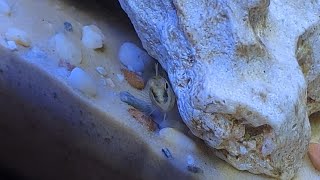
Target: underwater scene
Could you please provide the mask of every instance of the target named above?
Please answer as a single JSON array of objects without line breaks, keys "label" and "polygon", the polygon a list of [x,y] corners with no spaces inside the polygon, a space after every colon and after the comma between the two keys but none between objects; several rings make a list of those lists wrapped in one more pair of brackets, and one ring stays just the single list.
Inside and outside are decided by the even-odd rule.
[{"label": "underwater scene", "polygon": [[320,179],[320,3],[312,0],[302,1],[267,0],[237,1],[211,0],[110,0],[82,1],[70,0],[0,0],[0,136],[2,140],[0,151],[0,179],[157,179],[212,179],[231,180],[244,179],[261,180],[274,179],[315,180]]}]

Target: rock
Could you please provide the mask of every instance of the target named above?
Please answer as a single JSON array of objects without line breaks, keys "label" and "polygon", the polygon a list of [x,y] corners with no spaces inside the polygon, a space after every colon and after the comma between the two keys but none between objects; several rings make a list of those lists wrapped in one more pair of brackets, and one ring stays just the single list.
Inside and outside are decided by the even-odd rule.
[{"label": "rock", "polygon": [[139,90],[145,89],[144,88],[145,86],[144,79],[139,75],[134,72],[130,71],[126,69],[121,69],[121,70],[123,73],[125,78],[130,85],[135,88]]},{"label": "rock", "polygon": [[77,46],[77,43],[74,43],[70,38],[66,37],[66,35],[62,33],[57,33],[53,38],[54,46],[57,53],[61,59],[71,64],[72,65],[77,66],[81,63],[82,59],[82,52],[81,47]]},{"label": "rock", "polygon": [[194,165],[195,161],[192,155],[188,155],[187,158],[187,164],[190,165]]},{"label": "rock", "polygon": [[320,34],[320,23],[310,27],[299,37],[297,45],[296,56],[308,83],[308,95],[307,102],[308,106],[309,114],[310,115],[316,112],[320,111],[320,85],[319,87],[320,81]]},{"label": "rock", "polygon": [[39,62],[40,61],[44,61],[48,59],[48,53],[46,52],[41,48],[37,46],[35,46],[33,47],[26,52],[23,56],[23,58],[30,61],[34,61],[35,60]]},{"label": "rock", "polygon": [[118,56],[121,63],[126,66],[129,70],[137,72],[143,72],[144,70],[145,64],[147,64],[151,61],[151,57],[144,51],[134,44],[130,42],[126,42],[124,43],[123,43],[119,50]]},{"label": "rock", "polygon": [[125,78],[123,74],[117,74],[117,79],[118,77],[119,82],[123,82]]},{"label": "rock", "polygon": [[236,168],[258,174],[263,174],[282,179],[291,179],[295,174],[300,166],[310,140],[310,126],[307,114],[306,96],[307,84],[296,58],[297,39],[313,24],[319,23],[319,2],[311,1],[294,1],[286,2],[270,0],[234,1],[177,0],[165,1],[129,0],[118,0],[128,15],[142,42],[143,46],[151,56],[159,61],[162,66],[167,72],[177,98],[178,107],[182,118],[194,135],[204,140],[207,145],[215,149],[216,154]]},{"label": "rock", "polygon": [[92,97],[96,96],[97,90],[96,84],[92,78],[91,79],[90,75],[80,68],[76,67],[71,72],[70,76],[68,77],[68,81],[71,86],[76,89],[89,96],[93,96]]},{"label": "rock", "polygon": [[136,120],[150,131],[153,132],[158,130],[157,124],[153,121],[151,117],[146,115],[142,112],[134,108],[129,108],[128,111],[135,120]]},{"label": "rock", "polygon": [[8,4],[5,0],[0,0],[0,15],[7,15],[7,16],[11,14],[11,10]]},{"label": "rock", "polygon": [[15,41],[16,43],[26,47],[29,47],[31,43],[31,41],[27,33],[22,30],[15,28],[9,28],[7,32],[5,34],[6,39],[9,41]]},{"label": "rock", "polygon": [[73,27],[71,23],[66,21],[65,23],[64,21],[64,29],[68,32],[73,32]]},{"label": "rock", "polygon": [[13,51],[16,50],[17,50],[17,46],[15,42],[16,41],[7,41],[7,48]]},{"label": "rock", "polygon": [[105,76],[107,75],[107,72],[105,68],[100,66],[95,68],[97,69],[96,70],[100,75]]},{"label": "rock", "polygon": [[82,42],[84,46],[90,49],[95,49],[102,48],[103,46],[104,36],[102,32],[97,26],[93,25],[88,25],[90,26],[84,26],[82,29]]}]

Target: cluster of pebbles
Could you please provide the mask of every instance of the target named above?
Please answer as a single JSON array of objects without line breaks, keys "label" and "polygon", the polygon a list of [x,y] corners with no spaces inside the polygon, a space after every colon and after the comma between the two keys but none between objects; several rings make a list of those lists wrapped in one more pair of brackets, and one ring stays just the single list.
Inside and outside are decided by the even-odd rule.
[{"label": "cluster of pebbles", "polygon": [[[69,22],[63,22],[64,32],[58,32],[49,39],[48,47],[58,59],[58,66],[64,68],[69,72],[66,80],[70,86],[88,97],[96,98],[99,84],[87,70],[81,67],[83,60],[83,49],[90,50],[90,53],[96,53],[105,47],[105,37],[103,33],[97,25],[87,25],[82,27],[81,32],[81,37],[78,37],[73,33],[79,30]],[[133,118],[150,132],[155,133],[162,139],[167,142],[168,146],[162,149],[164,156],[169,159],[174,159],[175,148],[194,152],[198,150],[194,141],[184,133],[170,126],[170,122],[165,126],[160,127],[150,114],[146,113],[144,108],[138,108],[144,106],[150,109],[150,104],[133,96],[129,92],[120,94],[121,100],[129,105],[128,112]],[[143,76],[145,71],[149,71],[147,67],[154,63],[153,58],[149,56],[147,52],[140,48],[135,43],[129,42],[124,42],[120,47],[118,53],[118,57],[122,73],[116,74],[119,82],[126,80],[129,85],[137,91],[142,93],[145,89],[146,80]],[[18,51],[22,48],[27,48],[31,49],[37,44],[32,41],[32,36],[22,29],[13,27],[7,29],[4,38],[0,38],[0,45],[12,51]],[[101,84],[113,88],[116,86],[115,82],[108,76],[109,72],[102,66],[98,66],[95,70],[101,77]],[[5,0],[0,0],[0,15],[10,18],[11,14],[11,8]],[[188,155],[186,169],[194,173],[200,172],[200,169],[195,165],[195,161],[192,155]]]}]

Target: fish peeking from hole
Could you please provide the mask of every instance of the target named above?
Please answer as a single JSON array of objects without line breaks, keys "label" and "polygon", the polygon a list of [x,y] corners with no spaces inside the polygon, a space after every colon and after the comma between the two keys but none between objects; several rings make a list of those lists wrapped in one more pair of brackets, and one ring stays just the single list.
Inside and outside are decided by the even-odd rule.
[{"label": "fish peeking from hole", "polygon": [[155,65],[155,76],[148,78],[147,84],[143,90],[140,98],[138,98],[129,93],[130,92],[124,91],[120,92],[120,100],[144,113],[149,116],[153,114],[155,110],[158,110],[165,114],[164,115],[162,120],[165,121],[167,113],[174,109],[175,102],[176,100],[175,95],[172,89],[170,84],[167,80],[167,79],[160,75],[159,72],[159,66],[157,62]]},{"label": "fish peeking from hole", "polygon": [[[157,108],[164,113],[164,117],[163,120],[167,119],[166,118],[166,113],[172,110],[174,106],[175,102],[175,96],[169,82],[165,78],[160,75],[159,74],[159,70],[158,63],[156,63],[155,66],[156,75],[150,78],[147,83],[146,87],[150,97],[151,101]],[[150,114],[151,115],[155,109],[153,109]]]}]

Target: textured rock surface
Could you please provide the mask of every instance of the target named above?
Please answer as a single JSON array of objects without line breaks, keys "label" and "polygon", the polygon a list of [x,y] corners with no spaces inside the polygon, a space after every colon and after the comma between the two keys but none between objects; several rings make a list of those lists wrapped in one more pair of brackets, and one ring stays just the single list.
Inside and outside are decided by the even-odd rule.
[{"label": "textured rock surface", "polygon": [[299,38],[297,46],[296,55],[299,63],[308,83],[308,97],[307,101],[308,106],[309,114],[320,111],[320,85],[319,87],[320,81],[320,22],[308,28]]},{"label": "textured rock surface", "polygon": [[253,173],[261,173],[284,179],[292,178],[299,167],[310,139],[310,127],[307,116],[306,97],[307,85],[296,58],[298,53],[297,40],[308,29],[319,21],[319,1],[291,1],[265,0],[257,1],[191,0],[152,1],[144,0],[119,0],[122,7],[127,13],[133,24],[145,48],[149,54],[158,60],[167,72],[178,100],[178,108],[184,121],[195,135],[202,139],[210,146],[215,148],[218,156],[240,170],[247,170]]}]

